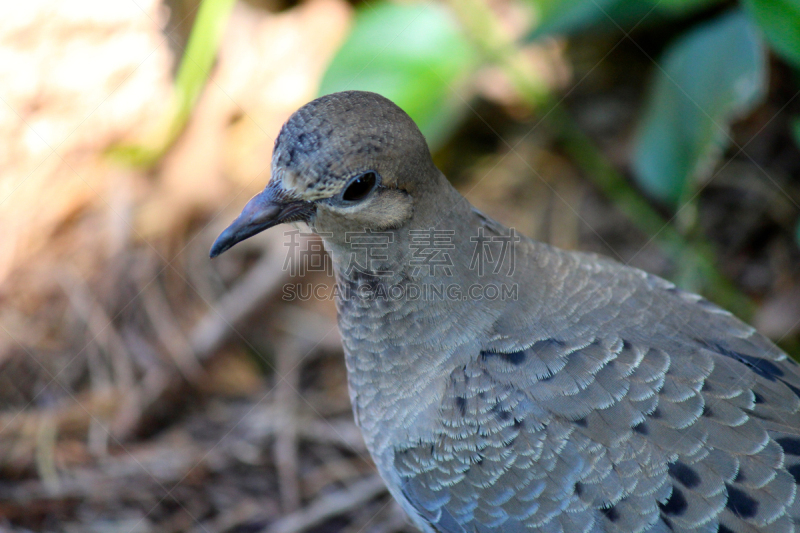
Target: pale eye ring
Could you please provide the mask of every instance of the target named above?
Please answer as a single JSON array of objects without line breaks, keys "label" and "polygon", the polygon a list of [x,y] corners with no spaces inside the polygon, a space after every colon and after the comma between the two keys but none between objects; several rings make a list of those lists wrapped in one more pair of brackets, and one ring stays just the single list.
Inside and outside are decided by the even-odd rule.
[{"label": "pale eye ring", "polygon": [[342,195],[342,199],[349,202],[358,202],[364,200],[374,189],[378,181],[378,176],[376,172],[372,171],[368,171],[359,175],[352,179],[345,189]]}]

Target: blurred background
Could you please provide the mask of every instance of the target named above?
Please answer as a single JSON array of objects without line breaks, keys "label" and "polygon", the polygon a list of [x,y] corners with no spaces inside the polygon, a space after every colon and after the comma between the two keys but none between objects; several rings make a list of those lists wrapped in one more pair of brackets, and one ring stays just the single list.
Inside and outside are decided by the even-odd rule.
[{"label": "blurred background", "polygon": [[118,533],[185,532],[413,532],[377,477],[352,419],[333,302],[327,298],[285,298],[284,285],[304,281],[333,284],[325,269],[291,268],[290,261],[318,265],[319,241],[275,230],[246,241],[215,261],[207,258],[211,242],[268,179],[271,150],[279,127],[294,110],[320,94],[350,89],[379,91],[406,109],[423,129],[440,168],[474,205],[521,233],[565,248],[595,251],[670,279],[737,313],[795,357],[800,356],[800,8],[798,0],[430,0],[399,2],[368,0],[29,0],[0,6],[0,531]]}]

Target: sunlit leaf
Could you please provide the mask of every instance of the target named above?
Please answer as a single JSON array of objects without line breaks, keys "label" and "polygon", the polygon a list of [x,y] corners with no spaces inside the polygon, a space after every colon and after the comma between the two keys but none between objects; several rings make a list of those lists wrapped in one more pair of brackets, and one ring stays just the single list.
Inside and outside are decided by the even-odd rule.
[{"label": "sunlit leaf", "polygon": [[741,11],[735,10],[691,31],[669,47],[655,71],[655,80],[647,100],[635,140],[632,164],[635,175],[643,189],[655,198],[674,205],[683,197],[693,180],[709,174],[729,141],[728,130],[731,121],[749,112],[764,96],[767,84],[765,50],[755,27]]},{"label": "sunlit leaf", "polygon": [[800,67],[800,0],[745,0],[745,5],[767,37],[774,50],[797,67]]},{"label": "sunlit leaf", "polygon": [[443,5],[435,3],[393,4],[364,4],[357,15],[353,28],[348,38],[335,56],[322,81],[320,94],[349,90],[366,90],[380,93],[398,104],[416,121],[432,148],[441,144],[454,129],[463,106],[463,100],[460,94],[464,80],[478,66],[477,53],[461,32],[452,15]]}]

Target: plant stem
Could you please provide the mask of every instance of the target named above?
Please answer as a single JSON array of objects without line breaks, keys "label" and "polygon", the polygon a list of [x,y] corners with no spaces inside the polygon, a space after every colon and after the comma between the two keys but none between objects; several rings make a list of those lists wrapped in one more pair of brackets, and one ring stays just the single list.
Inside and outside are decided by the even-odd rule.
[{"label": "plant stem", "polygon": [[176,75],[173,97],[170,108],[162,123],[140,144],[115,146],[107,153],[111,158],[130,166],[149,167],[156,163],[172,145],[184,129],[199,98],[211,72],[232,8],[237,0],[202,0]]}]

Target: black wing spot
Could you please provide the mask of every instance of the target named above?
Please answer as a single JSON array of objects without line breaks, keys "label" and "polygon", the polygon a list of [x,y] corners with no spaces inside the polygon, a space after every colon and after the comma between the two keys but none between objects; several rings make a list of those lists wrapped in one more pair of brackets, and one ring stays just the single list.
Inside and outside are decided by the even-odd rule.
[{"label": "black wing spot", "polygon": [[746,481],[746,477],[743,473],[741,469],[737,472],[737,473],[733,481],[735,483],[743,483]]},{"label": "black wing spot", "polygon": [[704,404],[702,414],[702,416],[707,417],[713,417],[714,413],[712,409],[707,405],[709,404]]},{"label": "black wing spot", "polygon": [[683,515],[688,507],[688,503],[684,495],[678,488],[673,485],[672,489],[672,493],[665,503],[658,503],[659,507],[664,514],[680,516],[679,515]]},{"label": "black wing spot", "polygon": [[753,392],[754,398],[754,403],[757,404],[761,404],[765,403],[765,401],[763,397],[759,394],[757,392]]},{"label": "black wing spot", "polygon": [[679,461],[677,461],[668,465],[668,471],[670,476],[675,479],[688,488],[694,488],[700,485],[701,481],[700,477],[694,469],[687,465]]},{"label": "black wing spot", "polygon": [[583,486],[580,482],[576,482],[574,485],[574,494],[580,497],[583,493]]},{"label": "black wing spot", "polygon": [[643,421],[633,427],[632,429],[636,432],[643,435],[648,435],[649,433],[649,428],[647,424]]},{"label": "black wing spot", "polygon": [[794,455],[796,456],[800,455],[800,438],[792,437],[782,437],[775,440],[782,448],[785,454],[790,455]]},{"label": "black wing spot", "polygon": [[585,418],[580,418],[576,420],[574,420],[574,424],[580,427],[584,428],[588,427],[588,424]]},{"label": "black wing spot", "polygon": [[745,492],[732,486],[733,485],[726,484],[728,492],[728,500],[725,506],[740,518],[751,518],[757,515],[759,503]]},{"label": "black wing spot", "polygon": [[525,351],[522,351],[510,353],[498,353],[485,351],[479,352],[483,358],[496,357],[500,357],[505,361],[515,366],[518,366],[525,362],[526,356]]},{"label": "black wing spot", "polygon": [[654,419],[659,419],[662,417],[662,413],[660,412],[659,408],[657,408],[653,410],[653,411],[649,416]]},{"label": "black wing spot", "polygon": [[786,380],[781,380],[782,383],[791,389],[794,394],[799,397],[800,397],[800,389],[799,389],[791,384]]},{"label": "black wing spot", "polygon": [[517,366],[523,363],[526,359],[526,355],[524,351],[518,351],[520,352],[515,352],[507,354],[501,354],[505,360],[513,365]]},{"label": "black wing spot", "polygon": [[720,524],[718,529],[718,533],[736,533],[727,527],[721,524]]},{"label": "black wing spot", "polygon": [[778,365],[773,362],[763,358],[748,355],[729,349],[718,343],[712,344],[700,339],[696,340],[706,348],[710,349],[718,353],[737,360],[741,362],[750,368],[757,374],[771,381],[775,381],[776,378],[784,376],[784,372]]},{"label": "black wing spot", "polygon": [[465,397],[461,396],[459,396],[454,399],[462,417],[464,417],[466,414],[467,401]]},{"label": "black wing spot", "polygon": [[793,477],[795,481],[795,484],[800,484],[800,464],[796,464],[791,466],[787,468],[787,470]]},{"label": "black wing spot", "polygon": [[619,518],[619,514],[615,507],[611,506],[612,507],[602,508],[600,509],[601,513],[611,522],[616,522]]},{"label": "black wing spot", "polygon": [[622,339],[622,346],[621,353],[633,350],[633,344],[627,340],[626,339]]},{"label": "black wing spot", "polygon": [[784,374],[783,370],[773,362],[762,358],[750,356],[738,353],[737,358],[752,368],[754,372],[771,381],[773,381],[778,377],[782,377]]},{"label": "black wing spot", "polygon": [[505,421],[512,417],[509,411],[503,409],[500,404],[496,404],[492,407],[491,411],[499,420]]},{"label": "black wing spot", "polygon": [[[534,353],[541,350],[544,350],[551,346],[561,347],[567,344],[563,341],[553,338],[549,338],[534,343],[532,346],[524,350],[514,352],[506,353],[497,352],[485,350],[480,352],[482,358],[487,359],[490,357],[497,357],[514,366],[522,365],[527,359],[529,353]],[[541,379],[544,381],[551,378],[553,376],[548,376]]]}]

